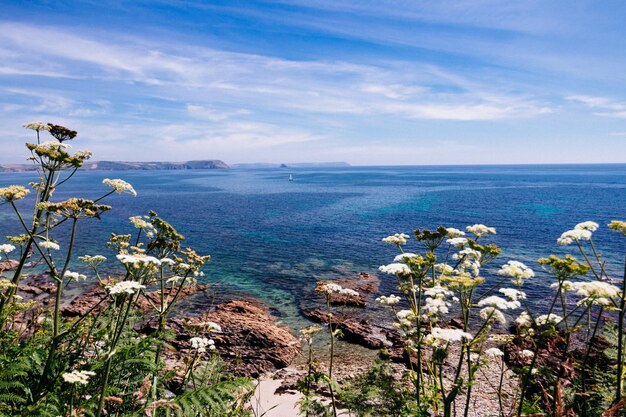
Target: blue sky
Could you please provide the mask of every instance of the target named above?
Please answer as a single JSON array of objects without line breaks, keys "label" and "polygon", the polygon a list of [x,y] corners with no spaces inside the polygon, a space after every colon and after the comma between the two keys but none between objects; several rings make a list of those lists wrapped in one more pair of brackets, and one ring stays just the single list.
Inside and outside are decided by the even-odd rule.
[{"label": "blue sky", "polygon": [[80,132],[74,148],[94,150],[96,160],[156,160],[223,159],[226,163],[344,161],[357,165],[559,163],[626,163],[626,3],[619,1],[503,1],[499,0],[435,1],[298,0],[288,1],[0,1],[0,163],[21,162],[25,157],[23,142],[33,137],[20,124],[36,120],[66,125]]}]

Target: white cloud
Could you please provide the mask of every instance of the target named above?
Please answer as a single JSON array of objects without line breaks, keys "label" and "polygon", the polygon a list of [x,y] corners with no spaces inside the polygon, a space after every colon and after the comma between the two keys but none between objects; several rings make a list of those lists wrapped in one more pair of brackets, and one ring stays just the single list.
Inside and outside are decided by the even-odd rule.
[{"label": "white cloud", "polygon": [[592,114],[603,117],[622,118],[626,118],[626,103],[617,101],[606,97],[602,97],[581,95],[573,95],[565,98],[569,100],[582,103],[591,108],[599,109],[602,111],[597,111]]}]

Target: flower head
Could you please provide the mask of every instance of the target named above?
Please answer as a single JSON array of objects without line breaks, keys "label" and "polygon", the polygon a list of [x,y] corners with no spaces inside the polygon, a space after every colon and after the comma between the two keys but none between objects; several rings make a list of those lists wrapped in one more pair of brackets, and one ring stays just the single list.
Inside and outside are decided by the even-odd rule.
[{"label": "flower head", "polygon": [[468,243],[468,239],[466,238],[460,237],[456,237],[454,238],[448,239],[447,238],[446,243],[457,248],[462,248]]},{"label": "flower head", "polygon": [[519,285],[521,285],[524,279],[529,279],[535,277],[534,271],[523,263],[516,261],[508,261],[507,264],[503,265],[497,273],[498,275],[505,276],[513,278],[513,282]]},{"label": "flower head", "polygon": [[138,196],[132,185],[125,181],[120,179],[110,179],[106,178],[101,182],[105,185],[109,186],[114,189],[115,192],[120,193],[127,193],[135,197]]},{"label": "flower head", "polygon": [[519,308],[521,305],[519,301],[508,301],[500,297],[496,296],[489,296],[479,301],[478,304],[479,307],[483,307],[488,306],[495,307],[501,310],[514,309]]},{"label": "flower head", "polygon": [[448,238],[455,238],[460,237],[465,235],[465,232],[455,228],[446,228]]},{"label": "flower head", "polygon": [[0,188],[0,201],[11,202],[21,199],[25,197],[29,194],[29,190],[22,186],[16,185]]},{"label": "flower head", "polygon": [[587,230],[591,232],[593,232],[597,230],[599,226],[599,224],[592,221],[585,221],[587,222],[582,222],[577,224],[574,229],[577,230]]},{"label": "flower head", "polygon": [[407,262],[407,260],[416,258],[418,255],[414,253],[405,252],[398,255],[394,258],[394,262]]},{"label": "flower head", "polygon": [[576,241],[577,242],[583,240],[590,240],[592,235],[592,230],[580,228],[576,228],[565,232],[557,239],[557,243],[561,246],[566,246]]},{"label": "flower head", "polygon": [[67,382],[72,384],[76,384],[87,385],[90,377],[96,375],[95,372],[89,371],[83,371],[75,370],[68,373],[62,373],[62,378]]},{"label": "flower head", "polygon": [[139,283],[135,281],[122,281],[110,287],[107,287],[110,295],[123,294],[133,294],[137,292],[146,287],[146,286]]},{"label": "flower head", "polygon": [[477,237],[479,237],[490,234],[496,234],[496,229],[492,227],[488,227],[482,224],[476,224],[474,225],[465,227],[467,231],[473,234]]},{"label": "flower head", "polygon": [[397,233],[395,234],[382,239],[383,242],[397,245],[401,245],[406,244],[406,239],[408,239],[409,235],[402,233]]},{"label": "flower head", "polygon": [[506,324],[506,319],[503,313],[499,310],[492,306],[483,308],[480,312],[480,316],[484,319],[491,323],[497,322],[501,324]]},{"label": "flower head", "polygon": [[34,121],[32,122],[26,123],[21,126],[28,129],[31,129],[39,132],[43,130],[47,131],[51,130],[48,124],[41,121]]},{"label": "flower head", "polygon": [[0,246],[0,253],[8,254],[16,249],[16,247],[10,244],[3,244],[1,245]]},{"label": "flower head", "polygon": [[39,243],[38,245],[42,248],[50,250],[60,250],[60,246],[57,243],[47,240]]},{"label": "flower head", "polygon": [[51,123],[48,123],[48,129],[51,135],[57,139],[60,142],[73,139],[77,136],[77,132],[60,125],[55,125]]},{"label": "flower head", "polygon": [[379,267],[379,271],[390,274],[403,275],[407,275],[411,273],[411,270],[406,264],[402,263],[391,263],[393,264],[384,265]]},{"label": "flower head", "polygon": [[68,270],[63,274],[64,278],[67,278],[74,281],[86,280],[87,277],[85,275],[77,273],[78,272],[72,272]]},{"label": "flower head", "polygon": [[205,353],[207,348],[210,350],[215,350],[215,344],[213,340],[205,337],[194,337],[190,339],[191,347],[197,350],[198,353]]},{"label": "flower head", "polygon": [[560,323],[563,319],[563,317],[553,313],[549,313],[551,314],[546,314],[536,317],[535,322],[540,326],[550,323],[552,324],[556,324]]},{"label": "flower head", "polygon": [[626,222],[622,221],[614,220],[608,224],[608,227],[612,230],[621,234],[626,237]]},{"label": "flower head", "polygon": [[77,258],[87,264],[93,268],[97,267],[97,266],[106,261],[107,258],[101,255],[89,256],[91,255],[85,255]]},{"label": "flower head", "polygon": [[385,296],[381,296],[377,298],[376,297],[376,301],[383,305],[394,305],[399,303],[400,301],[400,297],[396,296],[392,294],[393,295]]},{"label": "flower head", "polygon": [[497,358],[502,357],[504,356],[504,352],[502,352],[499,348],[493,347],[494,348],[490,348],[485,351],[485,355],[490,358],[493,359]]},{"label": "flower head", "polygon": [[346,296],[351,297],[358,297],[359,293],[356,291],[348,288],[344,288],[338,284],[330,283],[322,284],[316,287],[316,291],[326,295],[337,294]]},{"label": "flower head", "polygon": [[433,327],[431,333],[426,337],[426,341],[432,343],[437,341],[450,343],[455,342],[460,342],[463,340],[471,340],[474,338],[471,334],[460,329],[449,329],[445,328]]}]

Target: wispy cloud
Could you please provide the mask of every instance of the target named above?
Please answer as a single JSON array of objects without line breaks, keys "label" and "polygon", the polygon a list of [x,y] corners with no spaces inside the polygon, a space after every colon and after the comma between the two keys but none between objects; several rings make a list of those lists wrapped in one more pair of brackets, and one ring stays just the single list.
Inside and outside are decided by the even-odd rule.
[{"label": "wispy cloud", "polygon": [[600,110],[593,112],[593,114],[599,116],[618,118],[626,118],[626,102],[621,102],[605,97],[600,97],[580,95],[573,95],[565,98],[569,100],[582,103],[591,108]]}]

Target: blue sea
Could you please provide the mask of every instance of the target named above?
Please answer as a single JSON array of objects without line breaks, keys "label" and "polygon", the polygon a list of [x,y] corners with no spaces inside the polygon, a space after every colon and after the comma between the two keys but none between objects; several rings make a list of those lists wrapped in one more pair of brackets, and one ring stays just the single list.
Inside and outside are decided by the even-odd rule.
[{"label": "blue sea", "polygon": [[[502,257],[485,270],[487,277],[508,260],[520,260],[539,272],[526,289],[535,300],[545,299],[552,281],[549,275],[541,272],[536,260],[540,257],[575,249],[558,247],[555,239],[581,221],[593,220],[604,226],[593,235],[612,275],[622,277],[626,240],[604,227],[612,219],[626,220],[626,165],[614,165],[431,166],[252,169],[165,171],[81,172],[57,191],[54,200],[74,196],[96,198],[109,190],[101,183],[104,178],[121,178],[133,184],[139,196],[115,195],[107,200],[114,208],[100,219],[82,222],[77,256],[86,253],[114,257],[105,244],[111,233],[131,233],[134,229],[126,222],[129,216],[144,214],[153,209],[187,237],[186,243],[202,254],[211,254],[212,260],[205,269],[205,281],[214,283],[219,295],[242,294],[257,297],[268,303],[285,322],[297,327],[303,320],[298,309],[301,299],[314,287],[316,280],[351,276],[359,272],[377,273],[378,266],[392,262],[397,249],[380,241],[383,237],[400,232],[410,234],[416,228],[435,228],[439,225],[463,229],[468,225],[482,223],[497,229],[497,234],[488,240],[503,247]],[[0,207],[0,236],[19,232],[10,206]],[[0,174],[0,186],[27,183],[34,180],[34,173]],[[383,293],[394,291],[393,277],[381,276]]]}]

